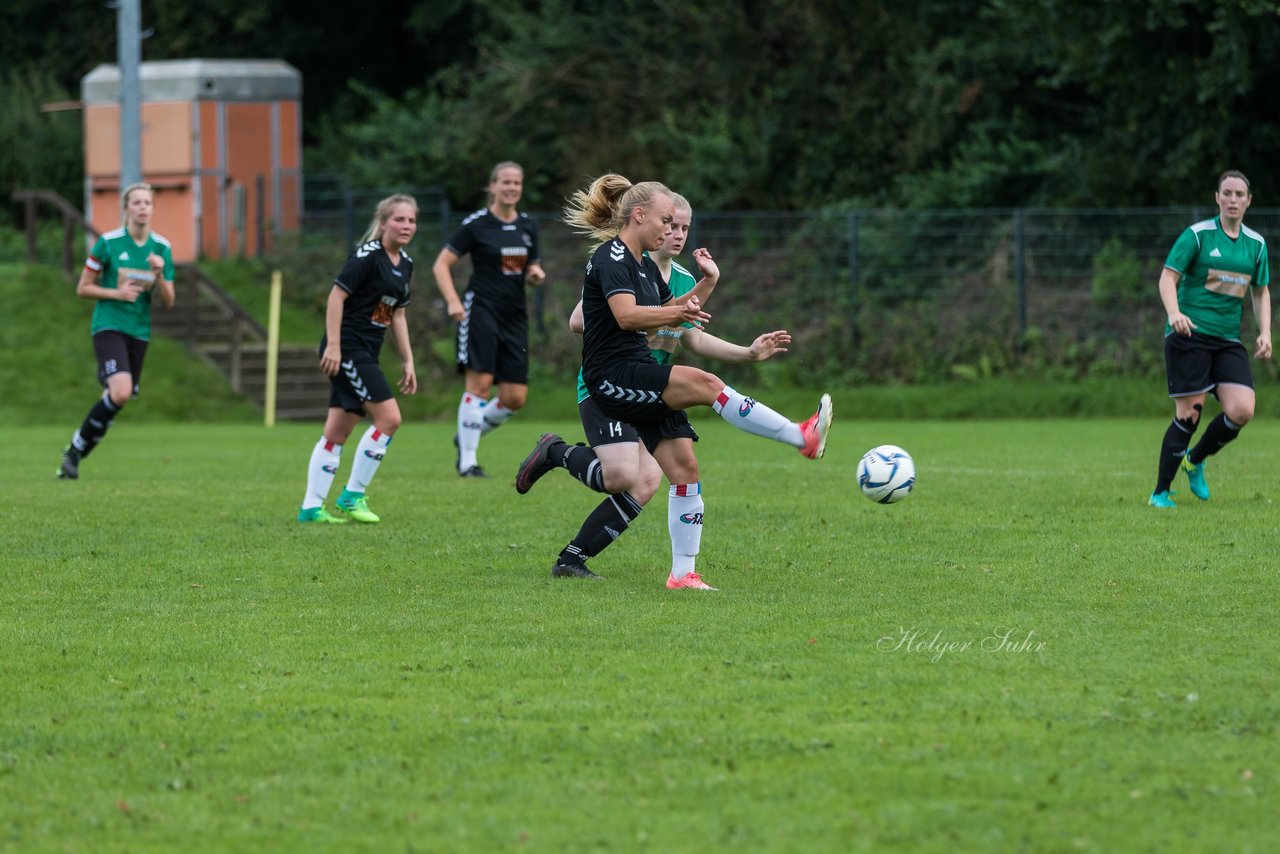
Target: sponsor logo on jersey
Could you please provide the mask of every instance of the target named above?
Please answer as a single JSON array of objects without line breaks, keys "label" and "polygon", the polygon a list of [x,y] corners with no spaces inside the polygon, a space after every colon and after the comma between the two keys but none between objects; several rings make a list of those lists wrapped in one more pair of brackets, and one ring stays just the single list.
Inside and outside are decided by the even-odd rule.
[{"label": "sponsor logo on jersey", "polygon": [[1232,271],[1226,271],[1210,268],[1206,276],[1205,288],[1211,292],[1226,296],[1237,298],[1242,298],[1246,295],[1248,287],[1252,279],[1250,274],[1237,273]]},{"label": "sponsor logo on jersey", "polygon": [[743,403],[739,407],[738,413],[740,417],[746,417],[750,414],[756,403],[754,400],[748,397],[744,399]]},{"label": "sponsor logo on jersey", "polygon": [[690,513],[682,514],[679,518],[682,523],[697,525],[703,524],[703,513]]},{"label": "sponsor logo on jersey", "polygon": [[1210,253],[1210,257],[1214,257],[1217,258],[1222,257],[1220,251],[1215,247]]}]

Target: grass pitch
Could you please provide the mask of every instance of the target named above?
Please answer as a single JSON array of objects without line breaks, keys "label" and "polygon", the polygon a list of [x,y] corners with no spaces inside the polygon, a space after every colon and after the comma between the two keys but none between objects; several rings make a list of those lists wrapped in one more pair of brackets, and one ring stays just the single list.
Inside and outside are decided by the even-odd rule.
[{"label": "grass pitch", "polygon": [[[1207,468],[1214,500],[1200,504],[1182,487],[1176,512],[1147,508],[1164,419],[1012,422],[841,422],[839,394],[828,458],[816,463],[706,417],[696,422],[708,514],[699,569],[720,593],[664,590],[669,557],[663,494],[594,566],[606,582],[552,581],[550,564],[598,497],[556,471],[523,498],[509,484],[517,463],[543,428],[579,435],[576,425],[519,417],[484,440],[480,460],[497,477],[465,482],[452,474],[451,426],[405,424],[369,493],[381,526],[299,526],[294,520],[317,427],[118,423],[74,483],[51,477],[71,426],[0,429],[2,577],[0,588],[0,848],[19,850],[445,851],[1276,850],[1280,820],[1277,674],[1272,649],[1280,562],[1274,500],[1280,427],[1261,418]],[[918,464],[918,488],[905,502],[885,508],[857,496],[853,472],[862,451],[887,441],[908,448]],[[347,476],[353,441],[332,495]]]}]

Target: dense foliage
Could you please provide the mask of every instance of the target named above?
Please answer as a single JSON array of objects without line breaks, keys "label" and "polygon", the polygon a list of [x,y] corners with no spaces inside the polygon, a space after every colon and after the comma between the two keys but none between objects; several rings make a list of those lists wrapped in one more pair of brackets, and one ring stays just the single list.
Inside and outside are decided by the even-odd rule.
[{"label": "dense foliage", "polygon": [[[1227,0],[1221,3],[1037,0],[907,0],[890,5],[872,0],[749,0],[736,4],[631,0],[602,4],[557,0],[428,0],[407,5],[371,0],[358,8],[309,6],[305,15],[281,0],[231,8],[152,0],[143,3],[144,59],[271,56],[288,60],[304,73],[308,169],[348,175],[366,184],[444,184],[458,206],[474,205],[489,165],[512,156],[529,169],[529,203],[546,207],[596,173],[613,169],[635,177],[661,177],[707,208],[804,209],[840,203],[870,206],[1138,205],[1204,202],[1215,173],[1229,166],[1247,171],[1263,195],[1278,177],[1267,147],[1280,113],[1280,14],[1272,0]],[[45,6],[32,0],[11,0],[0,53],[20,73],[0,77],[0,100],[26,114],[5,119],[29,127],[66,118],[32,112],[41,89],[28,86],[33,74],[71,93],[95,64],[114,61],[115,15],[98,3],[72,2],[51,29]],[[33,154],[0,160],[0,185],[26,184]],[[49,131],[5,135],[46,150]],[[31,105],[23,109],[12,90],[24,88]]]}]

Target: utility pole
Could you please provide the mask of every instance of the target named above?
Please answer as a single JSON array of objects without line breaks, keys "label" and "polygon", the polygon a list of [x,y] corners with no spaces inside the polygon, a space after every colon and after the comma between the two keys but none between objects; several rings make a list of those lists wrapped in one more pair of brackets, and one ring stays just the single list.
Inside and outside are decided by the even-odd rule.
[{"label": "utility pole", "polygon": [[139,71],[141,46],[140,21],[140,0],[117,0],[118,63],[120,78],[120,103],[121,163],[120,168],[121,188],[142,180],[141,160],[140,75]]}]

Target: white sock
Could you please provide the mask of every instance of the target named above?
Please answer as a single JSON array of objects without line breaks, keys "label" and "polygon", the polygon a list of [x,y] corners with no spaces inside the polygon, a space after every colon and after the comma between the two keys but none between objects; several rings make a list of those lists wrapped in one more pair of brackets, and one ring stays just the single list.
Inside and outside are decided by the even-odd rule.
[{"label": "white sock", "polygon": [[476,455],[483,426],[485,401],[475,395],[464,392],[459,403],[457,421],[458,446],[460,455],[459,464],[459,472],[464,472],[478,463]]},{"label": "white sock", "polygon": [[514,411],[503,406],[496,396],[487,402],[483,411],[481,434],[482,436],[502,425],[509,418],[513,415]]},{"label": "white sock", "polygon": [[800,448],[804,447],[804,437],[799,425],[789,420],[769,407],[741,394],[729,386],[725,386],[718,396],[713,408],[724,420],[741,430]]},{"label": "white sock", "polygon": [[342,446],[331,442],[322,436],[313,449],[308,469],[307,488],[302,505],[303,510],[322,507],[325,503],[339,465]]},{"label": "white sock", "polygon": [[672,577],[679,579],[694,571],[702,534],[704,505],[699,482],[689,484],[672,484],[669,489],[668,524],[672,549]]},{"label": "white sock", "polygon": [[360,440],[346,488],[347,492],[364,493],[383,459],[386,449],[393,437],[380,431],[371,425]]}]

